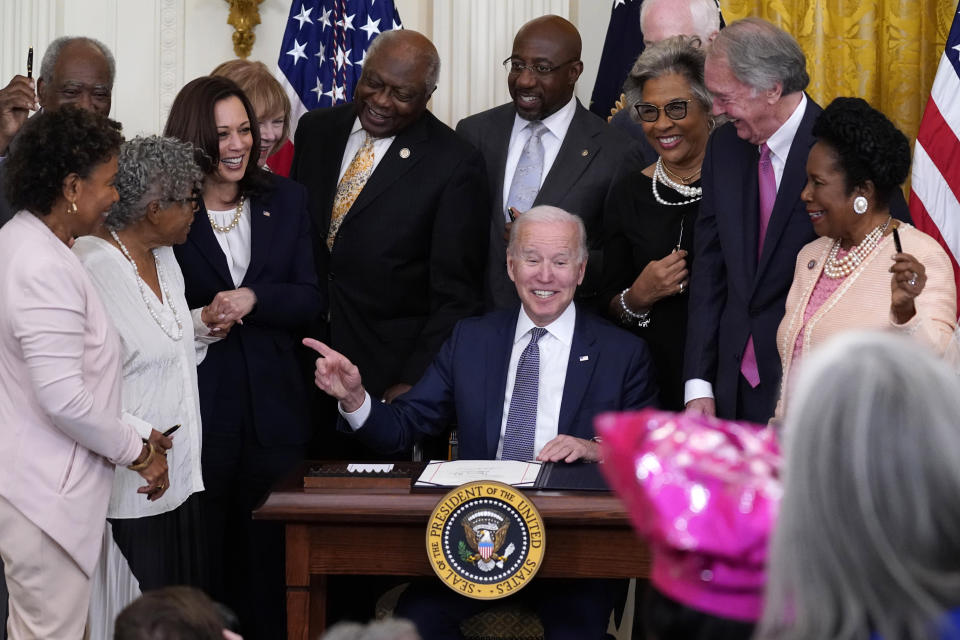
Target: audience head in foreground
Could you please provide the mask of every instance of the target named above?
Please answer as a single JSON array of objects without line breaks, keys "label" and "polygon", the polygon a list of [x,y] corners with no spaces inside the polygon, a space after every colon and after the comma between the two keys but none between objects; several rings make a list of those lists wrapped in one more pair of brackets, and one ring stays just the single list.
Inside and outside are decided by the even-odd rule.
[{"label": "audience head in foreground", "polygon": [[421,637],[412,623],[402,619],[386,619],[371,622],[365,625],[357,623],[347,622],[338,623],[329,629],[323,636],[321,640],[420,640]]},{"label": "audience head in foreground", "polygon": [[224,635],[224,622],[213,601],[201,590],[184,586],[174,586],[146,592],[123,610],[115,621],[114,640],[221,640],[240,637],[234,634]]},{"label": "audience head in foreground", "polygon": [[771,549],[770,575],[760,637],[764,640],[866,638],[874,633],[887,640],[957,638],[960,601],[960,492],[960,382],[947,365],[907,338],[887,333],[862,332],[837,337],[812,356],[801,373],[784,433],[785,491]]}]

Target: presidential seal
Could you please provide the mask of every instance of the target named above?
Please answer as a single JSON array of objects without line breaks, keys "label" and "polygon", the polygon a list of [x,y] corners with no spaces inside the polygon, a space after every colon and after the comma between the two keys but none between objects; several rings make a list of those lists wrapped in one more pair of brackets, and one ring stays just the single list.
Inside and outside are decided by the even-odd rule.
[{"label": "presidential seal", "polygon": [[514,487],[498,482],[480,481],[464,484],[451,491],[441,499],[431,514],[426,535],[426,546],[429,561],[439,578],[452,589],[468,597],[485,600],[503,598],[523,588],[534,576],[542,563],[545,546],[545,535],[542,518],[533,503]]}]

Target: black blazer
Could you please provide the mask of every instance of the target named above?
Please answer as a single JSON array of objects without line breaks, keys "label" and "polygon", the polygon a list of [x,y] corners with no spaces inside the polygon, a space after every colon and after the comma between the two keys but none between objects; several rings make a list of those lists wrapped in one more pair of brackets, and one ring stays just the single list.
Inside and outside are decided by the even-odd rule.
[{"label": "black blazer", "polygon": [[[300,341],[321,310],[322,303],[311,246],[310,223],[306,207],[306,193],[303,187],[285,178],[270,174],[271,190],[263,196],[251,198],[251,261],[240,287],[250,287],[258,297],[255,309],[239,324],[234,325],[225,339],[211,345],[198,370],[201,411],[206,432],[208,416],[224,414],[245,403],[238,403],[234,394],[249,393],[255,430],[259,440],[264,446],[301,444],[310,439],[311,431],[307,410],[307,390],[312,388],[312,376],[303,365],[308,359]],[[196,214],[186,243],[173,247],[184,276],[187,302],[191,308],[198,308],[210,303],[217,292],[235,288],[225,257],[216,239],[203,206]]]},{"label": "black blazer", "polygon": [[[589,302],[598,293],[602,268],[602,220],[605,203],[612,185],[617,177],[640,165],[639,150],[632,141],[613,129],[600,118],[586,109],[577,101],[575,113],[557,156],[533,204],[559,207],[582,218],[587,232],[590,255],[584,281],[577,291],[578,300]],[[509,308],[519,303],[514,285],[507,275],[504,233],[503,187],[509,143],[516,113],[514,104],[508,103],[463,119],[457,126],[457,132],[479,149],[485,160],[491,206],[489,217],[490,245],[486,277],[488,306],[495,308]]]},{"label": "black blazer", "polygon": [[[460,322],[420,382],[390,405],[373,401],[370,417],[355,434],[366,444],[383,453],[403,452],[423,436],[440,434],[455,421],[458,425],[459,457],[463,459],[494,459],[499,443],[508,367],[519,313],[519,306]],[[648,348],[643,340],[578,307],[558,422],[558,433],[588,439],[594,437],[593,419],[602,412],[632,410],[654,405],[658,396]]]},{"label": "black blazer", "polygon": [[315,233],[314,242],[319,277],[329,291],[329,343],[358,366],[369,391],[376,397],[394,383],[416,383],[458,320],[482,312],[482,274],[487,247],[488,201],[483,164],[479,153],[428,112],[398,134],[341,223],[332,253],[327,249],[326,239],[342,158],[356,115],[352,103],[337,107],[318,109],[306,114],[298,125],[291,176],[307,187]]}]

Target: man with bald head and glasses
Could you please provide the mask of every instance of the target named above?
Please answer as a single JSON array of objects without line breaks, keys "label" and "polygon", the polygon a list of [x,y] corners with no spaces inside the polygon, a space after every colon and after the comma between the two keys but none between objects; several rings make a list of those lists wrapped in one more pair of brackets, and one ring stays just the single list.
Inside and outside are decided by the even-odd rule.
[{"label": "man with bald head and glasses", "polygon": [[521,27],[514,39],[511,55],[503,61],[512,102],[462,119],[456,130],[481,151],[486,164],[491,204],[490,241],[486,277],[486,303],[489,309],[509,307],[517,303],[517,291],[506,274],[506,240],[511,220],[536,205],[553,205],[577,214],[583,219],[587,230],[590,254],[586,275],[577,295],[579,301],[590,304],[597,291],[602,264],[601,225],[604,203],[613,180],[628,157],[632,159],[632,143],[616,133],[601,119],[587,110],[574,96],[575,85],[584,68],[581,59],[581,37],[574,25],[559,16],[547,15],[532,20]]}]

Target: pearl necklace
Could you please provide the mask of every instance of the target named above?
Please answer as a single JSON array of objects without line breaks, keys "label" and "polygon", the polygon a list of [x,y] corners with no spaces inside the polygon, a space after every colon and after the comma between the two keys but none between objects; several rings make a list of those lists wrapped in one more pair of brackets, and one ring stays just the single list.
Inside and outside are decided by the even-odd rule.
[{"label": "pearl necklace", "polygon": [[231,222],[226,226],[222,226],[217,223],[211,213],[207,211],[208,218],[213,228],[217,231],[223,233],[227,233],[237,226],[241,218],[244,202],[244,198],[242,195],[237,206],[235,215]]},{"label": "pearl necklace", "polygon": [[879,225],[867,234],[859,244],[851,249],[843,258],[838,259],[841,242],[839,238],[835,240],[824,266],[824,274],[831,279],[838,279],[850,275],[861,263],[879,244],[883,234],[892,219],[888,218],[883,224]]},{"label": "pearl necklace", "polygon": [[160,319],[144,289],[144,284],[135,261],[115,231],[111,229],[110,234],[124,255],[130,263],[133,269],[140,294],[151,316],[164,333],[174,341],[179,341],[183,334],[183,328],[168,290],[163,270],[155,250],[150,250],[155,262],[160,287],[176,323],[177,328],[176,333],[171,332]]},{"label": "pearl necklace", "polygon": [[[669,178],[664,168],[662,157],[658,157],[656,164],[652,181],[652,192],[655,199],[658,203],[668,206],[681,206],[699,201],[702,197],[702,187],[693,187],[677,183]],[[688,199],[680,202],[671,202],[664,199],[659,195],[657,184],[658,180]]]}]

